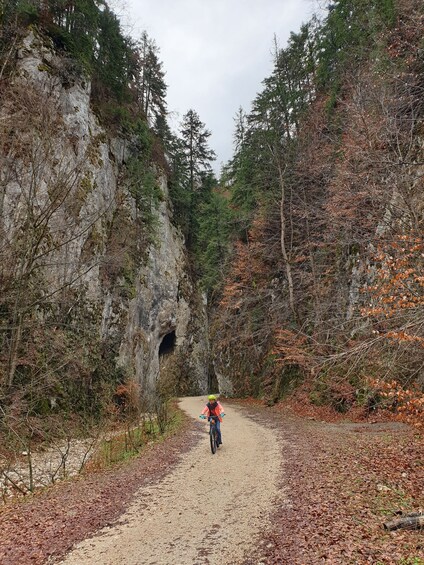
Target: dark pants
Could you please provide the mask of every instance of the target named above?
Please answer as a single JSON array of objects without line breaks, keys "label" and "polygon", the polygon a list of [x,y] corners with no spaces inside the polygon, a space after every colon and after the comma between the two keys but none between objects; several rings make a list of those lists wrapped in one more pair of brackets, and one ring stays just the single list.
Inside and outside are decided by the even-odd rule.
[{"label": "dark pants", "polygon": [[214,418],[216,426],[217,434],[217,440],[218,444],[222,443],[221,438],[221,433],[220,426],[221,422],[216,418]]}]

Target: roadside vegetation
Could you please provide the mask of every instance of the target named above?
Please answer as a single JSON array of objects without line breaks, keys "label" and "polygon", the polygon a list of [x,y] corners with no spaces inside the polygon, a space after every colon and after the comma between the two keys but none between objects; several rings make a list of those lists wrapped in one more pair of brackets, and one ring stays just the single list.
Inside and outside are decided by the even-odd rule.
[{"label": "roadside vegetation", "polygon": [[358,407],[371,413],[380,408],[396,412],[399,417],[420,427],[424,421],[423,366],[424,360],[423,201],[423,76],[422,3],[414,0],[361,1],[339,0],[330,3],[328,14],[320,21],[314,17],[281,48],[275,39],[273,72],[265,78],[248,114],[241,108],[236,118],[234,158],[226,165],[222,179],[233,220],[230,251],[224,277],[212,285],[211,294],[214,303],[211,335],[217,371],[230,376],[236,396],[255,395],[272,404],[302,385],[308,390],[308,403],[330,405],[342,413]]}]

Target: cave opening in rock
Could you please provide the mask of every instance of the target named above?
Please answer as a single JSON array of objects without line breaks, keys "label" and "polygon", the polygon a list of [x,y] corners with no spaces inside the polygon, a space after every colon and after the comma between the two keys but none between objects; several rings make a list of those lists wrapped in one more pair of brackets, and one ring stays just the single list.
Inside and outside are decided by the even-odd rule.
[{"label": "cave opening in rock", "polygon": [[172,331],[164,336],[160,345],[159,350],[159,356],[163,356],[172,353],[175,347],[176,341],[176,336],[175,331]]}]

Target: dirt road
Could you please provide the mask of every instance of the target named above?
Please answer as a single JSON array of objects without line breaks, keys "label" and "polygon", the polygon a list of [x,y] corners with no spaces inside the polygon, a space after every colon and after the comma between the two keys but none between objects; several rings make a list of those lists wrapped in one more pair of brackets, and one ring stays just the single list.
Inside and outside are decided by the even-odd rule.
[{"label": "dirt road", "polygon": [[[86,565],[95,563],[99,565],[233,565],[243,562],[243,558],[255,544],[256,539],[267,525],[268,514],[278,494],[277,484],[281,463],[280,451],[274,432],[250,420],[237,408],[224,405],[226,416],[222,426],[223,444],[214,456],[210,451],[206,422],[204,439],[158,484],[139,489],[132,505],[115,526],[102,530],[93,538],[88,539],[78,545],[62,563],[66,565]],[[205,397],[184,398],[181,403],[182,408],[194,418],[198,417],[205,402]]]}]

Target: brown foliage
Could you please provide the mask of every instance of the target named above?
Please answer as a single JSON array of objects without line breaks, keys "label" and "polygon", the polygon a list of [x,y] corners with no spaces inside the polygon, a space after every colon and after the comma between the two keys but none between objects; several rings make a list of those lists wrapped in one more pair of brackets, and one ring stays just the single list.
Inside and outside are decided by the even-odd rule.
[{"label": "brown foliage", "polygon": [[417,387],[406,388],[395,380],[389,382],[376,379],[370,379],[370,385],[383,399],[387,401],[394,411],[397,419],[401,421],[406,422],[418,428],[423,428],[424,424],[424,393]]},{"label": "brown foliage", "polygon": [[[289,291],[279,245],[278,203],[260,208],[247,243],[236,243],[232,272],[228,276],[217,318],[216,349],[222,356],[222,366],[247,392],[262,391],[266,382],[272,387],[289,364],[300,367],[302,374],[318,373],[322,366],[330,363],[334,396],[346,397],[346,404],[356,404],[350,390],[369,374],[390,379],[398,373],[399,380],[417,379],[423,364],[423,328],[422,233],[424,220],[422,166],[424,160],[422,142],[424,107],[423,63],[420,48],[423,14],[417,0],[403,0],[398,7],[398,26],[382,33],[381,45],[387,44],[377,58],[344,76],[341,89],[333,107],[330,99],[318,93],[299,127],[296,145],[285,172],[285,215],[287,255],[293,279],[296,317],[294,324],[288,308]],[[277,368],[270,368],[270,357],[275,357]],[[255,314],[258,324],[251,324]],[[255,378],[248,376],[256,370]]]},{"label": "brown foliage", "polygon": [[[365,288],[372,301],[372,305],[362,309],[362,315],[371,318],[381,318],[391,319],[415,314],[418,318],[415,325],[420,326],[422,322],[420,311],[424,305],[424,278],[423,274],[424,260],[424,242],[421,234],[411,234],[401,235],[397,240],[393,239],[385,244],[380,244],[375,257],[374,278],[374,284]],[[409,336],[415,338],[420,342],[420,336]]]}]

